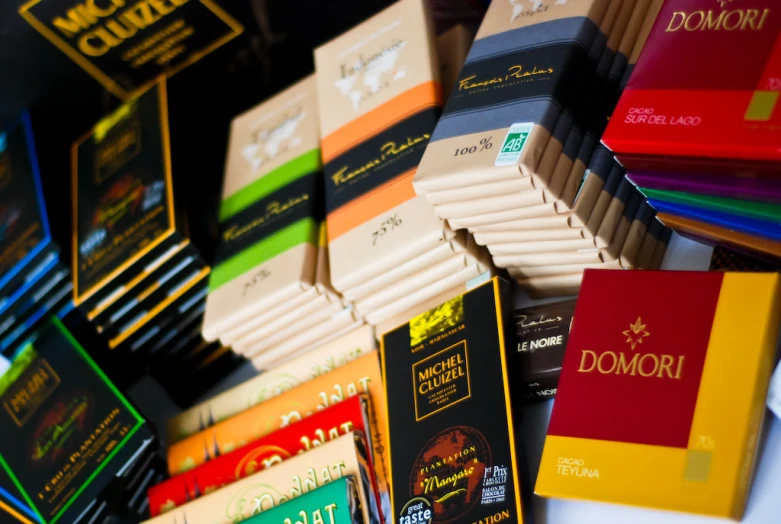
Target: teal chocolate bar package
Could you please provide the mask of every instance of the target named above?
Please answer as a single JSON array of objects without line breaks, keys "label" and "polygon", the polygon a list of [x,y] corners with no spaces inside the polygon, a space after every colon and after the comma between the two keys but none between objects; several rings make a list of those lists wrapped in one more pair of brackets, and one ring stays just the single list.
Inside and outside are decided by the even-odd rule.
[{"label": "teal chocolate bar package", "polygon": [[363,522],[359,499],[356,490],[355,482],[351,476],[346,476],[333,481],[288,502],[261,513],[245,521],[248,524],[289,524],[293,523],[320,524],[359,524]]}]

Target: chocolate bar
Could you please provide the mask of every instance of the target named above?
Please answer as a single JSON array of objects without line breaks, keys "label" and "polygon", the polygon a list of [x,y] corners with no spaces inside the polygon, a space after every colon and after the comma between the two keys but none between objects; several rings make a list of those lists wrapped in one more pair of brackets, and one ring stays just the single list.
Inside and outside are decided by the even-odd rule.
[{"label": "chocolate bar", "polygon": [[137,315],[120,326],[116,331],[112,332],[113,336],[108,343],[109,347],[113,349],[116,348],[145,325],[153,318],[166,308],[174,304],[187,293],[193,290],[201,288],[205,284],[210,271],[208,266],[189,273],[185,279],[174,287],[167,291],[164,300],[147,310],[142,311]]},{"label": "chocolate bar", "polygon": [[356,301],[391,285],[401,279],[425,269],[445,260],[457,253],[461,253],[466,249],[467,241],[465,232],[457,232],[452,238],[424,254],[397,266],[381,275],[348,290],[344,294],[345,300]]},{"label": "chocolate bar", "polygon": [[[778,87],[773,84],[778,67],[779,32],[781,17],[770,0],[758,0],[739,6],[728,3],[713,5],[707,0],[665,2],[648,37],[648,42],[619,101],[603,140],[628,170],[641,169],[720,173],[745,177],[777,176],[779,170],[778,127],[781,117],[775,109]],[[741,63],[742,74],[736,75],[729,69],[715,66],[724,63]],[[743,49],[752,49],[751,60],[746,60]]]},{"label": "chocolate bar", "polygon": [[673,228],[682,233],[707,243],[716,244],[723,244],[741,251],[758,252],[776,258],[781,258],[781,242],[771,240],[753,235],[733,231],[723,227],[692,219],[664,213],[657,213],[658,219],[667,226]]},{"label": "chocolate bar", "polygon": [[356,483],[352,477],[346,476],[335,480],[297,498],[293,502],[267,510],[247,520],[247,524],[256,524],[293,522],[300,518],[328,524],[359,524],[363,521]]},{"label": "chocolate bar", "polygon": [[[152,517],[156,516],[255,473],[264,470],[350,432],[357,431],[366,436],[370,445],[368,399],[359,395],[324,409],[301,421],[280,429],[180,474],[149,490],[149,503]],[[367,454],[367,461],[371,464],[371,456]]]},{"label": "chocolate bar", "polygon": [[781,200],[781,183],[772,179],[759,179],[743,178],[724,175],[708,175],[667,172],[631,171],[627,176],[640,187],[661,190],[687,192],[726,198],[730,198],[761,202],[775,203]]},{"label": "chocolate bar", "polygon": [[304,331],[299,332],[287,339],[279,341],[273,346],[264,346],[263,342],[252,345],[245,354],[254,361],[260,357],[267,358],[273,361],[281,359],[293,358],[298,352],[304,352],[320,341],[337,333],[344,333],[356,328],[364,323],[352,306],[347,306],[340,309],[323,320],[309,327]]},{"label": "chocolate bar", "polygon": [[73,240],[74,258],[73,262],[74,302],[87,313],[108,297],[114,300],[146,276],[149,264],[153,265],[183,240],[177,231],[170,163],[170,147],[165,82],[161,81],[138,98],[125,104],[100,122],[72,146]]},{"label": "chocolate bar", "polygon": [[427,300],[457,286],[465,284],[469,289],[471,280],[480,280],[487,274],[493,274],[494,269],[487,251],[477,249],[475,255],[468,265],[459,271],[419,289],[396,301],[370,312],[366,316],[366,321],[372,325],[376,325],[384,322],[419,303]]},{"label": "chocolate bar", "polygon": [[753,218],[759,220],[774,220],[781,223],[781,205],[747,200],[727,198],[674,191],[660,190],[640,187],[641,192],[647,197],[654,200],[696,207]]},{"label": "chocolate bar", "polygon": [[[541,462],[535,492],[543,496],[626,504],[741,520],[746,499],[781,318],[781,285],[778,274],[656,271],[611,271],[587,270],[581,288]],[[674,328],[682,317],[686,319],[686,330]],[[732,387],[725,391],[724,380],[730,380]]]},{"label": "chocolate bar", "polygon": [[341,293],[433,249],[454,235],[437,217],[424,199],[415,196],[412,178],[441,111],[442,97],[430,9],[424,0],[400,0],[365,22],[314,50],[319,98],[330,102],[319,106],[325,179],[326,211],[332,285]]},{"label": "chocolate bar", "polygon": [[[362,320],[350,324],[324,335],[315,342],[303,341],[303,344],[298,344],[294,350],[281,355],[276,355],[277,351],[270,351],[253,358],[251,362],[256,369],[263,370],[267,370],[274,369],[287,363],[302,357],[321,346],[338,346],[343,338],[347,339],[355,332],[359,330],[364,324]],[[337,317],[330,322],[341,326],[342,323],[339,318],[342,313],[335,315]]]},{"label": "chocolate bar", "polygon": [[511,345],[509,310],[509,286],[504,280],[492,280],[412,319],[407,323],[383,335],[381,350],[385,382],[388,419],[393,421],[389,441],[392,472],[390,481],[392,514],[399,516],[401,522],[413,522],[413,518],[423,513],[427,522],[477,522],[498,515],[513,522],[521,522],[529,518],[522,494],[523,473],[519,467],[521,450],[516,447],[509,376],[513,365],[506,345]]},{"label": "chocolate bar", "polygon": [[[546,1],[529,8],[521,4],[495,3],[490,6],[482,23],[460,75],[457,90],[451,95],[415,179],[416,190],[424,193],[535,175],[541,158],[562,112],[562,108],[571,109],[574,103],[575,85],[588,61],[588,53],[608,4],[607,0],[564,5]],[[551,43],[543,56],[535,46],[542,42]],[[552,35],[562,35],[561,41],[552,42],[548,32]],[[538,176],[538,188],[545,184],[546,176]],[[480,118],[473,118],[474,109],[480,109]],[[494,148],[485,146],[493,143],[493,138],[497,141]]]},{"label": "chocolate bar", "polygon": [[514,350],[517,354],[519,367],[516,371],[520,383],[517,388],[520,392],[521,398],[525,400],[544,400],[555,396],[560,373],[572,321],[575,305],[575,301],[565,301],[534,306],[514,311],[513,316],[516,335]]},{"label": "chocolate bar", "polygon": [[193,407],[170,419],[168,427],[169,438],[175,442],[212,426],[217,422],[237,414],[299,385],[329,372],[367,353],[371,353],[375,347],[373,331],[368,325],[354,331],[335,342],[310,351],[300,360],[292,361],[283,367],[268,371],[221,394]]},{"label": "chocolate bar", "polygon": [[[167,455],[170,474],[176,474],[201,464],[213,457],[234,448],[236,442],[247,442],[306,417],[319,410],[360,393],[368,393],[372,403],[381,405],[384,394],[377,355],[372,352],[348,363],[253,407],[216,423],[211,427],[177,442],[169,447]],[[375,447],[380,482],[385,481],[387,422],[383,412],[375,410],[372,426],[373,430],[372,437]]]},{"label": "chocolate bar", "polygon": [[739,232],[759,236],[773,240],[781,240],[781,229],[778,219],[760,220],[731,213],[720,212],[699,207],[674,203],[653,199],[649,199],[650,204],[659,211],[697,220]]},{"label": "chocolate bar", "polygon": [[186,520],[190,524],[228,524],[257,515],[344,476],[351,476],[355,479],[364,523],[379,524],[381,518],[372,482],[375,473],[371,468],[364,439],[360,433],[350,432],[272,467],[239,480],[224,488],[200,497],[182,506],[170,510],[146,522],[147,524],[180,523]]},{"label": "chocolate bar", "polygon": [[322,182],[320,172],[320,142],[314,77],[309,76],[274,97],[234,119],[232,125],[220,215],[221,240],[217,249],[204,322],[204,337],[211,341],[259,315],[273,310],[311,288],[315,278],[318,233],[322,216]]},{"label": "chocolate bar", "polygon": [[114,324],[127,315],[132,315],[132,311],[146,301],[153,304],[159,302],[160,298],[154,300],[150,296],[164,288],[186,270],[188,265],[197,263],[201,268],[206,264],[201,260],[198,251],[186,240],[181,249],[160,264],[154,269],[130,292],[120,299],[113,301],[95,309],[86,316],[96,327],[99,333],[110,325]]},{"label": "chocolate bar", "polygon": [[[75,522],[91,503],[138,452],[145,441],[152,441],[144,420],[103,374],[57,318],[51,318],[35,334],[26,345],[14,355],[11,368],[3,375],[0,397],[4,407],[4,431],[0,432],[0,463],[43,524],[59,521]],[[27,452],[20,452],[20,443],[24,443]]]},{"label": "chocolate bar", "polygon": [[10,296],[23,287],[29,270],[40,262],[41,257],[48,254],[52,243],[40,179],[37,156],[34,143],[30,115],[25,113],[19,120],[0,134],[0,200],[3,204],[0,210],[0,221],[2,228],[0,235],[0,288],[5,296]]}]

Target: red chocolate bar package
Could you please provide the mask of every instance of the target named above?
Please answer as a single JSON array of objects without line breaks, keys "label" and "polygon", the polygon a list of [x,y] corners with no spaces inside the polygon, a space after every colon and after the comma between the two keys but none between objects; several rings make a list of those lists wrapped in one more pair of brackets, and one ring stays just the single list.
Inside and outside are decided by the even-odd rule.
[{"label": "red chocolate bar package", "polygon": [[371,435],[368,419],[368,400],[366,396],[360,395],[331,406],[301,421],[285,427],[174,477],[149,489],[148,493],[150,512],[153,517],[261,470],[265,469],[335,438],[353,431],[361,431],[368,439]]},{"label": "red chocolate bar package", "polygon": [[602,140],[627,169],[653,169],[736,174],[744,176],[781,176],[781,110],[777,108],[781,83],[781,11],[777,0],[677,0],[664,3]]}]

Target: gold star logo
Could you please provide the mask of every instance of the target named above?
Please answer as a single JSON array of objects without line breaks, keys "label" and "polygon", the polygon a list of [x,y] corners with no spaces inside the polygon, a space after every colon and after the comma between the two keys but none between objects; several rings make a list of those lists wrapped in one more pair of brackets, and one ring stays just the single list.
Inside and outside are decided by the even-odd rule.
[{"label": "gold star logo", "polygon": [[631,349],[634,350],[638,344],[642,343],[644,338],[650,336],[649,332],[645,330],[646,325],[642,323],[641,317],[639,316],[635,323],[630,324],[630,329],[622,332],[627,338],[625,342],[631,345]]}]

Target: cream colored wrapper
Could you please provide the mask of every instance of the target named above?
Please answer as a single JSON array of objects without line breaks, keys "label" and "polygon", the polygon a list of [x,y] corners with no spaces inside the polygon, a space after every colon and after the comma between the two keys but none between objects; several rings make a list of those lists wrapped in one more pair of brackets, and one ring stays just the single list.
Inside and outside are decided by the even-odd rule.
[{"label": "cream colored wrapper", "polygon": [[249,333],[258,327],[275,320],[284,315],[289,314],[293,311],[314,300],[320,295],[316,287],[313,286],[281,304],[249,319],[238,326],[226,332],[220,339],[225,345],[230,345],[230,341],[235,340]]},{"label": "cream colored wrapper", "polygon": [[[329,249],[332,285],[343,294],[349,289],[364,283],[395,267],[415,258],[450,240],[455,234],[444,222],[437,218],[431,207],[422,196],[418,196],[396,207],[390,214],[402,221],[400,225],[376,240],[376,246],[373,245],[374,239],[373,235],[384,220],[378,219],[362,224],[348,234],[342,235],[330,243]],[[356,238],[360,238],[360,246],[356,244]],[[373,251],[373,247],[379,247]]]},{"label": "cream colored wrapper", "polygon": [[360,348],[354,341],[355,333],[363,333],[364,330],[369,330],[373,337],[374,329],[372,326],[365,324],[360,320],[353,324],[349,325],[330,334],[317,341],[313,345],[305,346],[281,357],[273,358],[271,356],[262,354],[258,357],[252,360],[252,364],[258,369],[262,369],[273,370],[281,366],[286,366],[288,362],[296,362],[300,360],[305,360],[320,347],[334,347],[346,350],[350,348]]},{"label": "cream colored wrapper", "polygon": [[370,524],[380,524],[379,502],[373,488],[367,462],[370,437],[356,432],[351,432],[317,446],[303,454],[292,457],[278,464],[236,481],[229,485],[200,497],[182,506],[175,508],[145,522],[144,524],[231,524],[242,521],[317,487],[336,478],[351,476],[355,479],[363,518]]},{"label": "cream colored wrapper", "polygon": [[387,320],[396,315],[449,289],[465,283],[472,279],[476,278],[492,268],[487,251],[476,257],[476,262],[458,272],[428,286],[421,288],[401,299],[368,314],[366,320],[368,324],[376,325]]},{"label": "cream colored wrapper", "polygon": [[348,307],[303,332],[276,345],[255,351],[249,350],[247,356],[253,360],[262,355],[270,359],[280,359],[287,356],[293,356],[297,351],[314,344],[337,332],[358,327],[362,322],[352,307]]},{"label": "cream colored wrapper", "polygon": [[392,285],[362,299],[355,302],[354,306],[360,314],[365,316],[369,313],[394,302],[420,288],[438,281],[467,267],[476,261],[475,257],[468,252],[456,254],[415,274],[396,282]]},{"label": "cream colored wrapper", "polygon": [[338,302],[331,302],[326,300],[323,304],[322,307],[308,316],[282,326],[271,332],[264,330],[261,332],[253,332],[242,338],[237,340],[233,344],[233,348],[237,353],[245,354],[272,347],[282,342],[288,338],[297,335],[330,318],[337,313],[343,310],[345,306]]},{"label": "cream colored wrapper", "polygon": [[436,47],[438,59],[440,77],[443,90],[443,98],[447,100],[459,74],[465,60],[474,37],[474,33],[461,24],[454,26],[436,38]]},{"label": "cream colored wrapper", "polygon": [[334,296],[330,295],[319,294],[299,307],[297,307],[269,321],[262,322],[258,322],[254,319],[246,323],[248,328],[227,333],[220,339],[223,344],[232,345],[243,342],[251,338],[261,337],[274,332],[288,325],[293,324],[318,312],[333,304],[341,304],[340,300]]},{"label": "cream colored wrapper", "polygon": [[516,178],[507,180],[474,185],[466,188],[461,188],[424,193],[426,197],[432,205],[446,204],[496,196],[502,196],[511,193],[534,190],[535,188],[531,178]]},{"label": "cream colored wrapper", "polygon": [[248,380],[179,414],[169,420],[168,427],[169,444],[200,431],[216,422],[225,419],[332,370],[354,359],[376,350],[377,347],[373,329],[369,326],[363,326],[348,333],[338,340],[312,349],[303,358],[293,361]]},{"label": "cream colored wrapper", "polygon": [[[252,190],[263,178],[296,159],[318,151],[320,142],[315,76],[311,75],[232,120],[231,125],[222,195],[222,210],[246,209],[247,201],[254,199]],[[315,281],[316,246],[304,243],[242,273],[208,294],[203,326],[203,337],[209,341],[214,341],[224,333],[292,298],[295,294],[308,289]],[[237,202],[244,202],[243,207]]]},{"label": "cream colored wrapper", "polygon": [[262,264],[269,276],[246,288],[247,282],[251,281],[257,272],[257,267],[223,285],[207,295],[203,329],[203,336],[208,341],[216,340],[222,333],[231,329],[252,318],[289,300],[313,286],[316,260],[316,247],[305,242]]},{"label": "cream colored wrapper", "polygon": [[394,268],[365,283],[350,289],[345,292],[344,296],[346,300],[355,301],[361,299],[394,283],[442,261],[454,254],[465,252],[467,241],[467,235],[465,231],[455,232],[453,237],[446,242],[425,253]]}]

